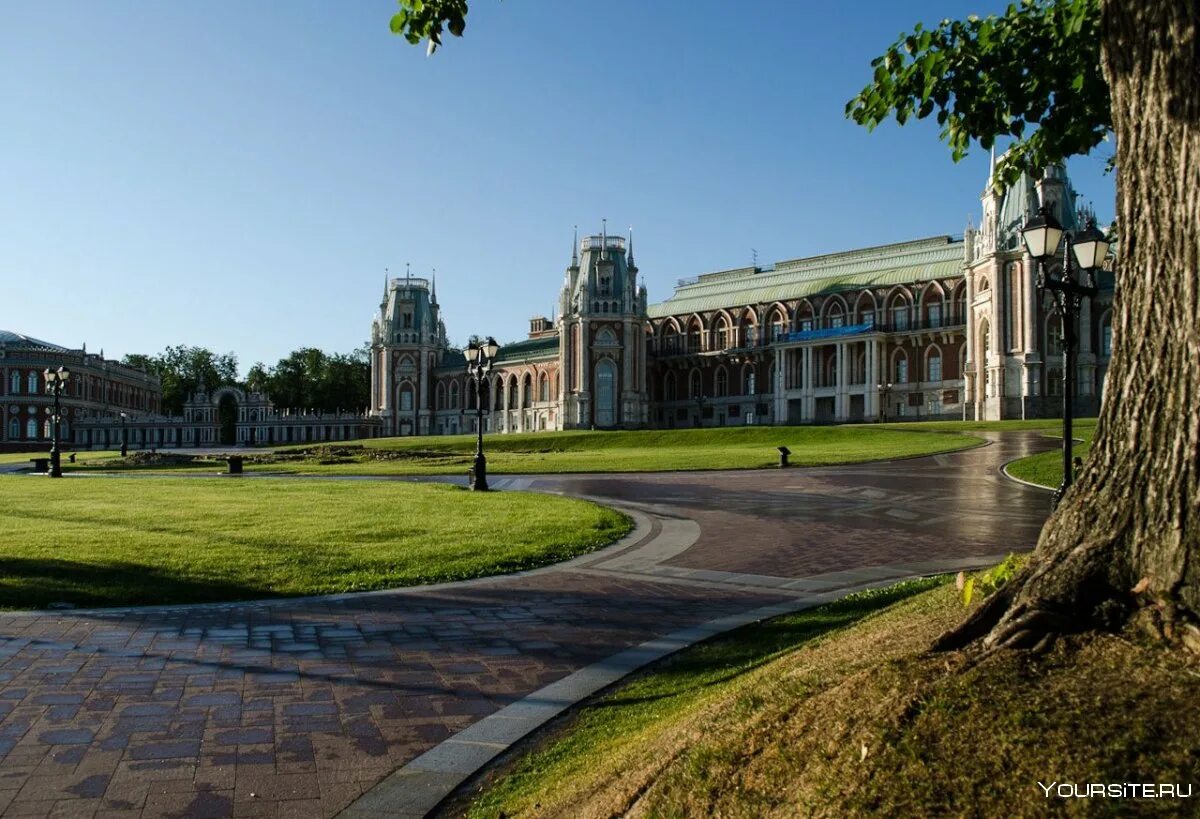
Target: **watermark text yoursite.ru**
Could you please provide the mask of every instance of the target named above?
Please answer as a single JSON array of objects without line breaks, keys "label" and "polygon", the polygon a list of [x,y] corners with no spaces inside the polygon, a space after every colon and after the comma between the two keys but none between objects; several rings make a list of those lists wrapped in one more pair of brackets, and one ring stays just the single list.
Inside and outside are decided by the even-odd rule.
[{"label": "watermark text yoursite.ru", "polygon": [[1194,793],[1192,783],[1130,783],[1064,782],[1055,781],[1047,783],[1039,781],[1037,785],[1047,798],[1097,798],[1120,799],[1190,799]]}]

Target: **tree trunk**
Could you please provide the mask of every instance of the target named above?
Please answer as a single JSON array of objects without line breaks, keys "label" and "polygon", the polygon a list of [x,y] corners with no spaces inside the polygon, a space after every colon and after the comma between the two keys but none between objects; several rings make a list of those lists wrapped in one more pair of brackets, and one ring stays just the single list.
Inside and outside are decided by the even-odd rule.
[{"label": "tree trunk", "polygon": [[1138,608],[1148,609],[1161,635],[1200,645],[1200,438],[1200,5],[1194,0],[1104,0],[1102,12],[1102,61],[1110,91],[1116,141],[1118,254],[1113,326],[1114,344],[1098,426],[1086,467],[1045,527],[1029,565],[1000,604],[981,607],[976,616],[938,642],[941,648],[956,647],[989,630],[983,646],[1029,647],[1058,632],[1119,625]]}]

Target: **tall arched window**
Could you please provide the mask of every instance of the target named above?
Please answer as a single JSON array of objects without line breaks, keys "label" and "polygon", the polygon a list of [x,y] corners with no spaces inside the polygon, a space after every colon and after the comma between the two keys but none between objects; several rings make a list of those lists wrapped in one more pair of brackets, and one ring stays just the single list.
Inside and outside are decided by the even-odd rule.
[{"label": "tall arched window", "polygon": [[908,361],[905,353],[900,352],[895,359],[894,374],[894,382],[898,384],[908,383]]},{"label": "tall arched window", "polygon": [[725,397],[728,393],[728,375],[724,367],[717,368],[715,379],[715,393],[716,397]]},{"label": "tall arched window", "polygon": [[702,394],[702,378],[699,370],[693,370],[690,377],[690,390],[689,397],[694,399],[700,397]]},{"label": "tall arched window", "polygon": [[15,418],[9,422],[9,434],[8,436],[10,440],[16,440],[20,438],[20,422]]},{"label": "tall arched window", "polygon": [[411,383],[406,382],[401,386],[400,393],[400,411],[405,412],[411,412],[413,409],[413,389]]},{"label": "tall arched window", "polygon": [[756,394],[756,371],[752,365],[746,367],[743,373],[743,395],[752,396]]},{"label": "tall arched window", "polygon": [[[20,393],[20,388],[21,382],[20,373],[16,371],[12,371],[10,379],[10,393],[15,395]],[[12,437],[18,437],[17,435]]]},{"label": "tall arched window", "polygon": [[38,391],[38,376],[36,371],[29,371],[27,378],[27,392],[30,394],[36,394]]},{"label": "tall arched window", "polygon": [[926,380],[933,382],[939,382],[943,380],[942,369],[942,360],[940,350],[935,346],[928,355],[926,362]]},{"label": "tall arched window", "polygon": [[526,374],[523,379],[523,406],[528,407],[532,404],[532,377],[528,374]]},{"label": "tall arched window", "polygon": [[38,427],[36,419],[28,419],[26,426],[26,438],[32,440],[38,439]]},{"label": "tall arched window", "polygon": [[664,377],[663,389],[664,401],[675,401],[677,397],[676,381],[674,372],[668,372]]},{"label": "tall arched window", "polygon": [[515,375],[508,381],[509,404],[509,408],[513,409],[517,408],[519,401],[519,384]]},{"label": "tall arched window", "polygon": [[778,340],[782,338],[784,334],[786,325],[785,317],[778,310],[773,314],[771,323],[772,331],[772,340]]},{"label": "tall arched window", "polygon": [[696,353],[701,351],[701,328],[698,321],[693,321],[688,330],[687,341],[688,347],[687,352],[692,353]]},{"label": "tall arched window", "polygon": [[539,399],[541,402],[545,402],[549,401],[549,378],[546,373],[542,373],[539,379]]},{"label": "tall arched window", "polygon": [[616,425],[616,367],[611,358],[604,358],[597,363],[596,374],[596,422],[599,427],[610,427]]},{"label": "tall arched window", "polygon": [[459,400],[460,396],[459,385],[457,381],[452,381],[449,390],[449,401],[450,409],[457,410],[459,407]]},{"label": "tall arched window", "polygon": [[444,383],[439,382],[436,388],[435,407],[438,411],[444,409],[446,402],[446,392]]},{"label": "tall arched window", "polygon": [[1100,352],[1102,356],[1109,357],[1112,353],[1112,332],[1111,313],[1105,315],[1102,320],[1100,334]]},{"label": "tall arched window", "polygon": [[730,345],[730,327],[723,315],[718,320],[716,332],[716,348],[719,350],[726,350]]}]

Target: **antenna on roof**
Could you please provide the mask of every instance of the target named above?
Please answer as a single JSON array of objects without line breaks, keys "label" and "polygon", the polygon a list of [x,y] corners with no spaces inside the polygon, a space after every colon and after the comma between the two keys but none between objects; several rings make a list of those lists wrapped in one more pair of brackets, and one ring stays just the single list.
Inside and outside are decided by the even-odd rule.
[{"label": "antenna on roof", "polygon": [[758,268],[758,251],[751,247],[752,253],[753,267]]}]

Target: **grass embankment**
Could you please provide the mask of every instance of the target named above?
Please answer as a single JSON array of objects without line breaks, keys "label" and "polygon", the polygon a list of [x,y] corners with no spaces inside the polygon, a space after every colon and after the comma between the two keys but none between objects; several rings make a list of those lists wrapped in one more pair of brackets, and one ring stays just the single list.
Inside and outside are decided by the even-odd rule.
[{"label": "grass embankment", "polygon": [[648,815],[653,816],[1027,816],[1128,810],[1178,812],[1188,804],[1168,799],[1143,801],[1048,799],[1037,782],[1193,782],[1200,749],[1200,678],[1183,657],[1118,636],[1087,636],[1062,640],[1045,656],[1005,651],[967,668],[961,654],[926,655],[931,640],[964,616],[961,599],[951,584],[912,597],[923,586],[910,584],[759,624],[687,650],[574,713],[546,738],[487,780],[481,790],[448,807],[475,817]]},{"label": "grass embankment", "polygon": [[230,479],[48,479],[6,475],[0,485],[0,607],[37,607],[60,601],[86,606],[214,601],[357,591],[459,579],[524,569],[559,561],[612,542],[627,532],[631,525],[623,515],[588,502],[526,493],[473,493],[452,486],[378,482],[260,481]]},{"label": "grass embankment", "polygon": [[[1061,426],[1058,426],[1058,435],[1050,435],[1057,438],[1058,448],[1014,461],[1006,467],[1007,472],[1015,478],[1051,488],[1057,487],[1061,482],[1063,474],[1061,443]],[[1087,458],[1095,432],[1095,420],[1075,425],[1072,436],[1078,441],[1072,445],[1073,457]]]},{"label": "grass embankment", "polygon": [[[626,471],[630,472],[762,468],[778,464],[777,446],[788,446],[792,464],[810,466],[907,457],[960,450],[980,443],[979,438],[938,430],[936,435],[916,428],[863,426],[817,427],[808,426],[599,432],[575,431],[485,436],[489,474],[516,474]],[[476,444],[472,434],[378,439],[337,444],[284,447],[266,457],[247,455],[245,470],[310,474],[394,474],[417,475],[463,474],[471,464]],[[143,468],[223,468],[220,461],[200,461],[190,465],[144,463]],[[187,454],[186,450],[163,451],[164,458]],[[95,463],[98,468],[121,467],[121,463]],[[132,459],[126,466],[138,466]]]}]

